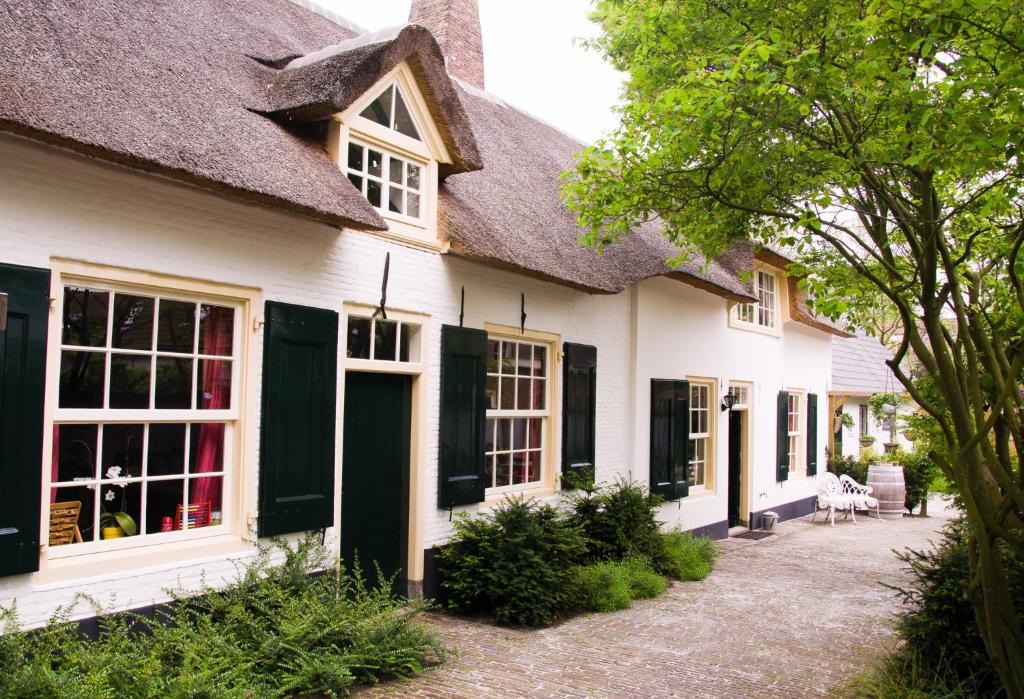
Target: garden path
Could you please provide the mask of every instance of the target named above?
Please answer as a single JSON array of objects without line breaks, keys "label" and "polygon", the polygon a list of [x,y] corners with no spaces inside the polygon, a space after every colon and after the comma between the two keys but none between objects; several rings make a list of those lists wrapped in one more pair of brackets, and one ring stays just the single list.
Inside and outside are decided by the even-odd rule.
[{"label": "garden path", "polygon": [[361,696],[454,698],[511,697],[667,697],[708,698],[773,697],[786,698],[827,696],[895,645],[890,616],[900,607],[896,595],[878,583],[904,581],[906,574],[892,549],[925,548],[946,520],[940,503],[933,501],[932,517],[883,522],[859,516],[857,524],[839,519],[834,528],[805,518],[780,524],[777,535],[761,541],[731,539],[722,543],[722,554],[710,578],[700,583],[676,583],[658,599],[635,602],[629,610],[608,614],[587,614],[542,631],[499,628],[483,622],[430,613],[429,622],[458,656],[412,680],[362,691]]}]

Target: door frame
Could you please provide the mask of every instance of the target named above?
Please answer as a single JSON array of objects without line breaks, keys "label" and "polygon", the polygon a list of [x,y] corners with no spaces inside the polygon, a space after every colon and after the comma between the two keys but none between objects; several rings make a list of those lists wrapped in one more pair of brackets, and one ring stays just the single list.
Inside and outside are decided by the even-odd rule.
[{"label": "door frame", "polygon": [[[343,478],[345,382],[348,371],[405,375],[412,376],[410,421],[409,488],[406,576],[409,583],[409,596],[418,596],[421,592],[424,573],[425,510],[424,505],[427,480],[425,452],[426,438],[426,416],[429,404],[427,373],[431,332],[429,314],[413,311],[387,308],[387,319],[419,324],[421,328],[419,337],[420,351],[418,362],[381,361],[359,359],[350,359],[347,355],[347,341],[339,340],[337,406],[335,501],[334,531],[339,544],[341,528],[341,491]],[[345,301],[340,317],[339,338],[347,338],[348,319],[350,315],[366,317],[373,314],[375,306]]]},{"label": "door frame", "polygon": [[[745,388],[747,392],[747,402],[745,407],[738,409],[746,414],[743,424],[743,433],[741,440],[740,493],[739,516],[740,524],[749,528],[751,508],[753,497],[753,486],[751,468],[753,461],[752,446],[753,448],[752,430],[755,414],[756,399],[755,388],[753,381],[731,380],[727,383],[726,392],[732,387]],[[726,481],[728,485],[728,438],[726,444],[726,460],[727,466]],[[728,494],[725,502],[728,509]]]}]

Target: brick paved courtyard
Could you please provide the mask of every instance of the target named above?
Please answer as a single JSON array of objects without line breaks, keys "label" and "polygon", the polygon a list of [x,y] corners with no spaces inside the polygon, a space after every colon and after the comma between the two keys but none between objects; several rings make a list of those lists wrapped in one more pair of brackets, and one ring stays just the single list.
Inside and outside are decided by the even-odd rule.
[{"label": "brick paved courtyard", "polygon": [[895,643],[888,619],[898,606],[894,594],[878,584],[902,579],[902,568],[891,549],[926,547],[946,518],[933,507],[933,517],[887,522],[858,517],[858,524],[839,520],[834,528],[804,519],[781,524],[778,535],[759,542],[733,539],[722,543],[723,553],[711,577],[700,583],[676,583],[659,599],[637,602],[627,611],[578,617],[553,628],[533,631],[514,630],[433,614],[430,621],[459,656],[415,679],[372,689],[363,696],[414,697],[675,697],[701,698],[826,696]]}]

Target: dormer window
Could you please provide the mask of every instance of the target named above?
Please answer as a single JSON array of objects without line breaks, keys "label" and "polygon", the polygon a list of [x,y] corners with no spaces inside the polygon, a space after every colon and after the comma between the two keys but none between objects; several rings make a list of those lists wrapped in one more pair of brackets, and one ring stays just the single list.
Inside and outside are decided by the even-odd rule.
[{"label": "dormer window", "polygon": [[361,112],[360,116],[417,140],[422,140],[400,90],[396,84],[392,84]]},{"label": "dormer window", "polygon": [[348,144],[347,172],[349,180],[367,198],[371,205],[380,210],[417,220],[421,219],[422,186],[424,165],[395,155],[353,139]]},{"label": "dormer window", "polygon": [[451,157],[434,121],[413,74],[403,62],[382,78],[347,110],[335,116],[336,127],[331,132],[331,150],[341,171],[384,220],[389,230],[374,233],[403,243],[438,251],[444,249],[436,231],[437,211],[438,163],[451,163]]},{"label": "dormer window", "polygon": [[775,272],[764,269],[757,269],[753,281],[753,290],[758,299],[757,303],[741,303],[733,306],[730,315],[730,324],[736,327],[759,330],[771,334],[778,334],[780,323],[780,299],[778,277]]}]

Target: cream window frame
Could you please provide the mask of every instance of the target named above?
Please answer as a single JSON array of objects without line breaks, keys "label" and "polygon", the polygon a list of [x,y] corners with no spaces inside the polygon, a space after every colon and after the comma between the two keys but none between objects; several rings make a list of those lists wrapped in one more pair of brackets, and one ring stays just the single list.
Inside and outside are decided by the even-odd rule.
[{"label": "cream window frame", "polygon": [[[688,481],[690,480],[690,472],[698,462],[697,455],[697,440],[703,440],[704,454],[703,466],[704,470],[704,479],[702,483],[693,482],[688,487],[691,495],[714,491],[714,456],[716,445],[715,437],[716,421],[716,412],[715,389],[717,382],[712,379],[689,378],[690,390],[689,440],[693,443],[692,448],[694,458],[687,461]],[[695,413],[704,412],[706,432],[696,432],[692,431]],[[707,404],[702,408],[695,407],[694,395],[703,391]]]},{"label": "cream window frame", "polygon": [[806,419],[806,396],[803,390],[787,390],[788,396],[787,415],[787,435],[788,471],[791,477],[800,477],[806,475],[805,440],[804,420]]},{"label": "cream window frame", "polygon": [[499,502],[511,494],[521,494],[537,497],[543,497],[555,494],[559,475],[556,471],[556,436],[560,427],[560,405],[557,401],[560,388],[560,357],[561,338],[558,334],[490,323],[483,323],[488,338],[546,346],[545,405],[544,415],[539,415],[539,411],[525,410],[487,411],[487,418],[494,417],[493,412],[503,413],[497,417],[543,417],[542,428],[540,478],[538,482],[485,489],[485,506]]},{"label": "cream window frame", "polygon": [[[777,337],[781,336],[781,328],[785,319],[783,315],[784,287],[784,274],[772,269],[759,265],[754,268],[753,291],[759,301],[746,303],[734,303],[729,307],[728,318],[730,327],[756,332]],[[765,280],[771,280],[771,290],[765,289]],[[771,322],[766,324],[761,322],[762,317],[768,317]]]},{"label": "cream window frame", "polygon": [[[382,208],[374,208],[389,226],[387,231],[361,231],[364,233],[432,252],[446,252],[449,246],[448,242],[439,240],[437,229],[437,191],[439,163],[452,163],[452,158],[437,127],[433,122],[429,108],[407,63],[402,62],[370,87],[361,98],[333,118],[328,134],[328,150],[337,167],[347,179],[347,157],[349,141],[357,142],[421,165],[421,217],[417,219],[389,211],[386,204],[387,180],[382,193]],[[391,85],[396,85],[401,92],[422,140],[415,139],[361,116],[361,112]]]},{"label": "cream window frame", "polygon": [[[242,524],[255,505],[249,494],[252,474],[246,473],[245,464],[254,463],[255,455],[244,440],[248,425],[255,422],[255,405],[248,397],[255,394],[252,330],[257,326],[254,313],[260,302],[258,289],[158,273],[106,266],[62,258],[51,258],[50,338],[62,339],[64,287],[73,286],[235,307],[235,315],[231,408],[227,410],[89,409],[60,409],[58,402],[62,341],[48,342],[46,365],[46,403],[43,451],[40,530],[41,552],[40,579],[60,580],[100,565],[105,573],[173,559],[196,558],[215,550],[232,553],[249,550],[250,533]],[[222,524],[196,529],[53,547],[48,547],[53,425],[68,422],[109,424],[116,423],[129,424],[163,422],[226,422],[222,491]],[[130,480],[113,478],[110,483]]]}]

